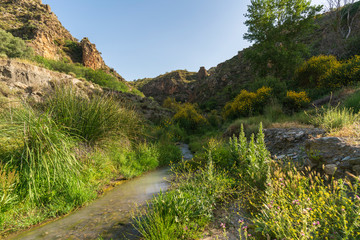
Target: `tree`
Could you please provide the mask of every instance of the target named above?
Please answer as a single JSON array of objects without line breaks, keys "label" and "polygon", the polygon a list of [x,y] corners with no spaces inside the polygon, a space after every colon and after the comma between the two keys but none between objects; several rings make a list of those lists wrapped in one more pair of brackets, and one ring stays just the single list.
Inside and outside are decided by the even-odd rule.
[{"label": "tree", "polygon": [[352,31],[352,30],[354,23],[354,19],[358,16],[359,12],[360,3],[359,1],[351,0],[327,0],[328,4],[328,9],[331,14],[330,15],[333,19],[333,20],[335,31],[339,33],[344,39],[348,39]]},{"label": "tree", "polygon": [[307,0],[251,0],[251,5],[248,6],[248,11],[245,15],[248,19],[245,23],[248,27],[248,31],[244,36],[245,39],[255,43],[252,48],[245,54],[261,75],[267,75],[271,74],[281,78],[289,77],[293,73],[295,68],[301,61],[302,56],[306,53],[306,46],[298,41],[299,37],[307,33],[312,29],[314,16],[321,10],[322,6],[311,6],[311,1]]}]

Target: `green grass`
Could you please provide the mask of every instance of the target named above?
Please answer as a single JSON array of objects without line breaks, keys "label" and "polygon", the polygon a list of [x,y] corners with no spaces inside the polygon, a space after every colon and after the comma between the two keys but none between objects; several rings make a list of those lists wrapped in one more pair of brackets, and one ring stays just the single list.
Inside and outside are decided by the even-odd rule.
[{"label": "green grass", "polygon": [[358,113],[360,110],[360,91],[358,91],[356,92],[348,97],[348,99],[347,97],[343,103],[343,106],[350,109],[350,108],[353,109],[354,113]]},{"label": "green grass", "polygon": [[89,98],[78,93],[74,87],[66,86],[58,86],[53,94],[52,94],[44,101],[45,111],[50,113],[50,114],[57,124],[64,126],[64,129],[74,136],[80,137],[91,144],[107,138],[122,136],[122,137],[135,138],[140,134],[142,126],[140,117],[132,110],[128,109],[121,105],[110,95],[104,95],[102,96],[94,95]]},{"label": "green grass", "polygon": [[337,130],[338,130],[344,127],[349,126],[355,123],[359,119],[359,115],[354,113],[352,109],[342,108],[338,106],[334,107],[329,106],[331,107],[318,109],[317,113],[315,115],[312,120],[313,124],[322,128],[328,131]]}]

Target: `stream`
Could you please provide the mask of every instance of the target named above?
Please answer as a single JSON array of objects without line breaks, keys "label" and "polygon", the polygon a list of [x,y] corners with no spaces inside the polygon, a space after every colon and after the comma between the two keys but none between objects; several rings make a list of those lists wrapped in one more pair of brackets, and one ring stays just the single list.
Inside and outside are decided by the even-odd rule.
[{"label": "stream", "polygon": [[[143,205],[155,195],[161,191],[166,191],[169,185],[166,178],[170,176],[169,168],[164,168],[145,174],[141,176],[125,182],[107,193],[87,206],[67,216],[57,220],[23,233],[11,239],[14,240],[63,239],[82,240],[89,239],[93,240],[102,237],[99,239],[131,239],[139,239],[139,235],[132,225],[131,220],[132,210],[137,206]],[[192,155],[187,144],[180,144],[179,146],[185,160],[191,159]]]}]

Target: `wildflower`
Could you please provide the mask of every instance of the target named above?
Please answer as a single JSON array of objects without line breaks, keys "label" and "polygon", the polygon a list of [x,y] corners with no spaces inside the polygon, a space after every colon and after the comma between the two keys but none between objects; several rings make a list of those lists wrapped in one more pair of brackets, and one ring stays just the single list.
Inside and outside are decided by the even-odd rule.
[{"label": "wildflower", "polygon": [[187,226],[185,226],[184,229],[186,232],[188,230]]},{"label": "wildflower", "polygon": [[223,229],[224,228],[226,227],[225,224],[225,223],[221,223],[220,225]]},{"label": "wildflower", "polygon": [[356,198],[360,201],[360,197],[357,195],[356,194]]},{"label": "wildflower", "polygon": [[242,229],[243,231],[247,231],[247,226],[243,226]]},{"label": "wildflower", "polygon": [[244,223],[244,220],[243,219],[239,219],[238,223],[239,222],[240,223]]},{"label": "wildflower", "polygon": [[251,237],[253,235],[249,234],[248,233],[248,237]]},{"label": "wildflower", "polygon": [[313,226],[321,225],[320,224],[320,222],[318,221],[314,222],[313,221]]}]

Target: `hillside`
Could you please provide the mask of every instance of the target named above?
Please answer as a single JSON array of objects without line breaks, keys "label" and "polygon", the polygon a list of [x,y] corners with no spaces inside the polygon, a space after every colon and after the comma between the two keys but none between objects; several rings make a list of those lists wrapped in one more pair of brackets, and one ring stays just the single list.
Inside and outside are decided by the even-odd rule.
[{"label": "hillside", "polygon": [[73,37],[69,31],[64,27],[52,11],[50,5],[42,4],[42,0],[5,0],[0,2],[0,28],[26,41],[28,46],[32,48],[36,54],[48,59],[73,63],[79,63],[94,70],[101,69],[114,76],[120,81],[129,86],[124,79],[116,71],[105,64],[100,52],[96,48],[95,44],[91,43],[89,39],[85,37],[80,41]]},{"label": "hillside", "polygon": [[[178,101],[198,103],[204,109],[210,110],[223,107],[225,103],[231,100],[243,89],[249,89],[249,85],[257,79],[256,73],[244,56],[247,51],[251,51],[251,47],[238,52],[234,57],[208,70],[209,75],[200,81],[192,81],[189,79],[179,78],[170,84],[169,79],[159,77],[142,82],[140,88],[146,96],[151,97],[160,102],[168,96],[175,97]],[[351,13],[355,16],[350,36],[346,39],[334,29],[336,22],[335,15],[339,12],[325,13],[317,16],[315,20],[315,29],[308,35],[304,36],[298,40],[304,43],[309,47],[309,52],[305,59],[322,54],[327,55],[334,55],[339,59],[344,59],[355,55],[360,54],[360,18],[359,9],[357,8],[356,12]],[[182,89],[181,97],[173,89]],[[187,83],[190,80],[192,84]]]}]

